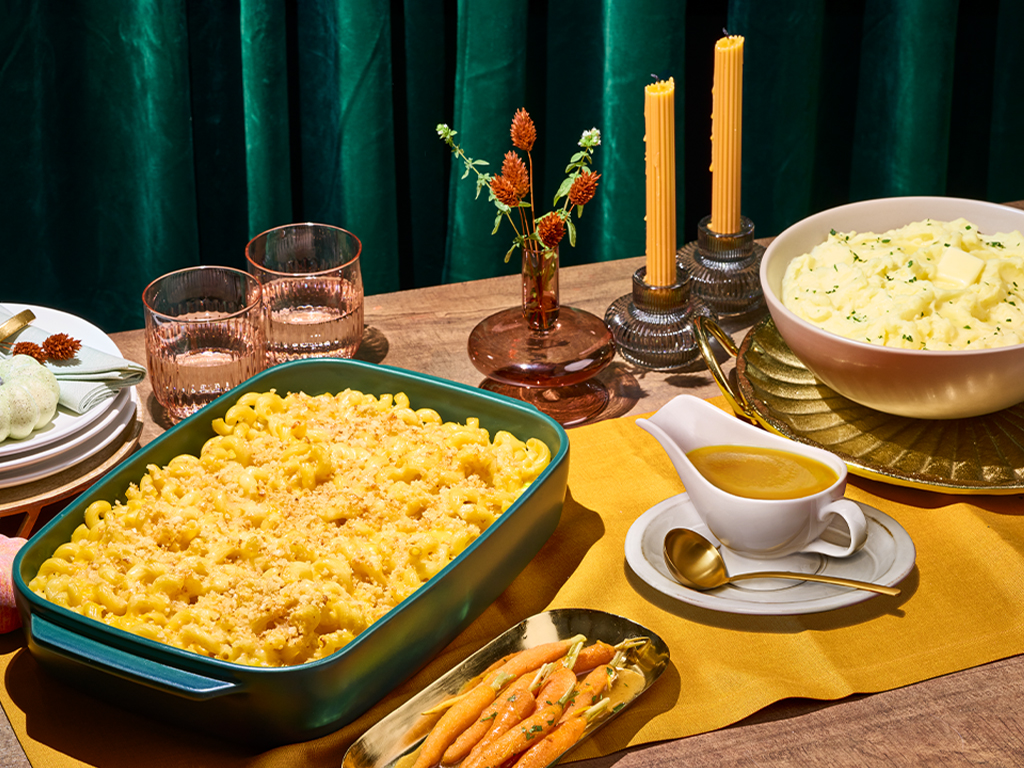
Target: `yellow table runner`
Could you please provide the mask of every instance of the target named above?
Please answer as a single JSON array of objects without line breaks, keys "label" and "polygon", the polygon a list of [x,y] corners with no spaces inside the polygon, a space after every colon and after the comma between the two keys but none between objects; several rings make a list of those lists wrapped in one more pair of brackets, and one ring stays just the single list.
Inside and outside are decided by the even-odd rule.
[{"label": "yellow table runner", "polygon": [[348,746],[370,726],[459,661],[520,620],[550,608],[596,608],[627,616],[660,634],[670,646],[672,662],[659,681],[615,721],[573,753],[573,759],[609,754],[629,746],[704,732],[730,725],[771,703],[792,696],[832,701],[852,694],[887,690],[1024,652],[1024,505],[1019,497],[955,497],[852,478],[847,495],[891,515],[905,527],[917,546],[916,568],[903,583],[900,598],[878,597],[830,612],[787,617],[729,615],[678,603],[649,588],[629,571],[624,558],[624,540],[631,523],[647,509],[684,489],[659,444],[628,417],[570,430],[569,490],[560,524],[549,542],[499,599],[424,670],[356,722],[321,739],[257,754],[107,705],[60,683],[38,667],[16,635],[0,639],[0,663],[4,676],[0,700],[34,768],[97,765],[112,768],[146,766],[339,766]]}]

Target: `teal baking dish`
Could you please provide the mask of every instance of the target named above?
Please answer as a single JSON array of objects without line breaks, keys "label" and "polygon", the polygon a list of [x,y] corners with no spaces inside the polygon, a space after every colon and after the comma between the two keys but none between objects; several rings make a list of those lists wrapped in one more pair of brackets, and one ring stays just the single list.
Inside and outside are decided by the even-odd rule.
[{"label": "teal baking dish", "polygon": [[[13,575],[16,598],[31,654],[56,676],[116,705],[259,747],[313,739],[351,722],[426,663],[498,597],[548,540],[559,522],[567,484],[569,442],[563,427],[531,406],[472,387],[400,369],[348,360],[314,359],[282,364],[262,372],[174,427],[108,473],[29,540],[14,562]],[[474,415],[491,434],[505,428],[523,439],[534,436],[548,444],[553,458],[543,473],[498,521],[432,579],[337,653],[307,664],[283,668],[251,667],[209,658],[137,636],[87,618],[42,599],[26,587],[41,565],[84,519],[84,511],[94,500],[124,498],[124,490],[143,475],[148,464],[164,465],[180,453],[197,453],[211,433],[210,423],[247,391],[302,391],[313,395],[350,388],[375,395],[405,391],[414,407],[431,407],[446,420],[462,421]]]}]

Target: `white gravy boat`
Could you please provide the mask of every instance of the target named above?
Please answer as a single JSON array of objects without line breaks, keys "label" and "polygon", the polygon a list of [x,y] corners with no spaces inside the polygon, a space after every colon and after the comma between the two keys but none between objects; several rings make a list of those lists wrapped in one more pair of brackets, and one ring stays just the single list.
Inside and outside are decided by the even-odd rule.
[{"label": "white gravy boat", "polygon": [[[725,547],[748,556],[766,558],[782,557],[798,552],[812,552],[834,557],[845,557],[859,549],[867,538],[867,522],[862,510],[855,502],[844,498],[848,469],[843,461],[825,450],[792,441],[749,424],[694,396],[680,395],[667,403],[648,419],[640,418],[636,423],[658,440],[670,459],[700,517]],[[770,448],[806,456],[826,465],[835,471],[838,479],[831,486],[817,493],[794,499],[752,499],[731,494],[713,485],[698,472],[686,454],[698,448],[711,445],[738,445]],[[842,541],[827,541],[821,537],[831,527],[828,538]],[[843,527],[848,529],[848,541]]]}]

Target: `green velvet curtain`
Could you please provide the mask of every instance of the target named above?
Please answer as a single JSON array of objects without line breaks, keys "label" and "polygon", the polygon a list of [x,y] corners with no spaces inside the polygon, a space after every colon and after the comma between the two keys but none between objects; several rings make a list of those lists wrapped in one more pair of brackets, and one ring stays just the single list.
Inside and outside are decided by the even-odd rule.
[{"label": "green velvet curtain", "polygon": [[434,132],[437,122],[450,123],[470,155],[497,164],[509,146],[508,125],[517,107],[529,109],[540,132],[534,155],[539,189],[549,201],[583,130],[598,126],[604,137],[594,163],[602,184],[580,223],[577,247],[562,249],[565,264],[638,256],[644,252],[643,85],[670,75],[676,79],[679,244],[695,238],[696,222],[710,210],[710,127],[713,44],[723,31],[745,35],[743,210],[762,235],[772,235],[812,212],[851,200],[890,195],[939,194],[1001,201],[1024,198],[1024,4],[1016,0],[690,0],[296,0],[3,0],[0,4],[0,299],[63,308],[112,331],[142,326],[140,292],[148,281],[170,270],[206,262],[242,267],[246,240],[266,228],[293,221],[320,221],[345,226],[361,236],[366,290],[370,294],[511,272],[517,267],[503,262],[511,231],[491,236],[494,214]]}]

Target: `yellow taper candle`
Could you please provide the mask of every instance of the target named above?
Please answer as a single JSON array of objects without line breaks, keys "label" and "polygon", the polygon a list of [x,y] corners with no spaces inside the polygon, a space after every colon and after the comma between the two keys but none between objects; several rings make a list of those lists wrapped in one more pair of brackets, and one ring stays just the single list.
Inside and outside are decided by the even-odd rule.
[{"label": "yellow taper candle", "polygon": [[712,199],[710,229],[718,234],[732,234],[740,231],[742,122],[742,95],[744,38],[740,36],[726,36],[717,41],[715,48],[712,125]]},{"label": "yellow taper candle", "polygon": [[676,282],[676,249],[675,133],[674,118],[674,78],[645,86],[646,203],[646,283],[655,286],[670,286]]}]

